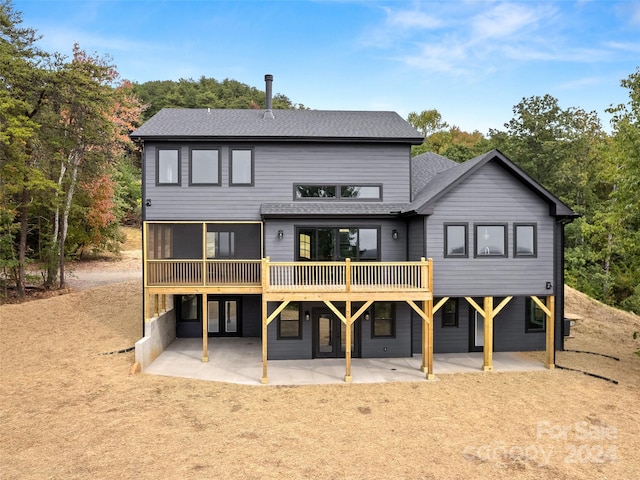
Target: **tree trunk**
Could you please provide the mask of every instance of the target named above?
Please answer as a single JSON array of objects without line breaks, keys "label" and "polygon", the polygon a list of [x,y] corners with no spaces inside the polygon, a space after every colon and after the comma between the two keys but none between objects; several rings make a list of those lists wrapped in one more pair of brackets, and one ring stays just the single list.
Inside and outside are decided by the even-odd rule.
[{"label": "tree trunk", "polygon": [[60,288],[65,288],[65,246],[68,229],[68,221],[76,185],[80,159],[81,157],[80,152],[75,151],[70,155],[72,168],[71,178],[64,207],[62,213],[60,226],[59,257],[59,284]]},{"label": "tree trunk", "polygon": [[[60,206],[58,202],[59,193],[56,190],[55,197],[55,209],[53,226],[55,227],[52,236],[52,242],[49,248],[47,271],[47,278],[45,284],[46,288],[51,288],[58,277],[59,263],[59,241],[60,219]],[[66,174],[66,166],[65,162],[62,162],[59,176],[57,184],[60,192],[62,190],[62,186],[65,174]]]},{"label": "tree trunk", "polygon": [[18,265],[16,279],[16,287],[18,296],[22,299],[25,295],[26,271],[26,255],[28,226],[28,215],[29,191],[25,188],[23,188],[21,201],[20,214],[21,214],[19,243],[18,252]]}]

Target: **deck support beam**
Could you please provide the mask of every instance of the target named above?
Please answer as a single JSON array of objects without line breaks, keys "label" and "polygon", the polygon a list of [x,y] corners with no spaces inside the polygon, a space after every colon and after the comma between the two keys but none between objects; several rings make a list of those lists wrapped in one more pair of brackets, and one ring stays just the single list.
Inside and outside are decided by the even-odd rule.
[{"label": "deck support beam", "polygon": [[209,362],[208,351],[208,307],[207,294],[202,294],[202,321],[203,329],[202,333],[203,337],[203,347],[202,362]]},{"label": "deck support beam", "polygon": [[351,356],[352,328],[353,320],[351,314],[351,302],[347,300],[345,308],[346,330],[345,349],[345,353],[346,371],[344,379],[345,382],[350,383],[352,382],[351,364]]},{"label": "deck support beam", "polygon": [[544,364],[547,369],[555,369],[555,296],[547,296],[545,305],[537,296],[531,296],[531,298],[546,315],[546,323],[545,327],[546,341],[545,361]]}]

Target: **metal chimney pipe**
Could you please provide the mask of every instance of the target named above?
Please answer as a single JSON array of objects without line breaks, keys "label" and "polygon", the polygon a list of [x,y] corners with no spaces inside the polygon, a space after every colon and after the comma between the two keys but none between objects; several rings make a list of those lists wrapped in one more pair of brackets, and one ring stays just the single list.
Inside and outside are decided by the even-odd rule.
[{"label": "metal chimney pipe", "polygon": [[265,104],[265,109],[268,110],[272,110],[272,89],[273,75],[269,74],[265,74],[266,89],[265,93],[266,97]]}]

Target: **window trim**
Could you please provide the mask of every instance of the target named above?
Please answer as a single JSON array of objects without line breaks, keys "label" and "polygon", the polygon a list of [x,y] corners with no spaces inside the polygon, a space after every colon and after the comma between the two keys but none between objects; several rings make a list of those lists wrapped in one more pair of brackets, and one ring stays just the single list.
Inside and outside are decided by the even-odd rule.
[{"label": "window trim", "polygon": [[[242,187],[255,186],[255,153],[253,147],[231,147],[229,150],[229,187]],[[251,179],[249,183],[241,183],[233,182],[233,151],[249,151],[251,154],[250,163],[251,161]]]},{"label": "window trim", "polygon": [[[189,186],[194,186],[198,187],[203,186],[221,186],[221,176],[222,172],[221,165],[221,147],[189,147]],[[193,151],[217,151],[217,173],[218,181],[214,183],[204,182],[194,182],[193,171]]]},{"label": "window trim", "polygon": [[[444,224],[444,258],[469,258],[469,234],[468,223],[452,223],[448,222]],[[465,246],[464,244],[465,252],[462,254],[448,254],[448,235],[449,237],[448,228],[449,226],[456,227],[464,227],[464,236]]]},{"label": "window trim", "polygon": [[[392,339],[396,338],[396,306],[395,302],[374,302],[372,305],[372,309],[373,313],[371,316],[371,339]],[[380,335],[375,333],[376,315],[376,305],[384,304],[386,303],[390,304],[391,308],[391,319],[385,319],[381,318],[380,320],[391,320],[391,335]]]},{"label": "window trim", "polygon": [[[383,184],[379,183],[342,184],[334,183],[314,183],[310,184],[296,183],[293,186],[293,201],[326,201],[330,202],[334,201],[353,202],[379,202],[383,201]],[[375,198],[343,197],[341,194],[342,189],[346,187],[377,187],[379,190],[379,196]],[[335,196],[329,197],[301,197],[297,196],[298,188],[302,186],[305,187],[333,187],[335,190]]]},{"label": "window trim", "polygon": [[[525,297],[525,333],[545,333],[547,325],[547,315],[540,308],[530,297]],[[540,328],[534,328],[530,327],[531,323],[531,319],[533,312],[536,308],[540,310],[543,314],[543,326]]]},{"label": "window trim", "polygon": [[[441,328],[459,328],[459,319],[460,315],[459,304],[459,298],[450,297],[442,306],[440,309],[441,317]],[[453,325],[449,324],[445,324],[445,309],[446,305],[451,301],[455,306],[455,314],[454,318],[455,322]]]},{"label": "window trim", "polygon": [[[290,302],[288,306],[294,304],[298,306],[298,320],[297,318],[298,326],[298,336],[290,336],[282,335],[281,327],[282,317],[281,312],[278,316],[277,331],[277,340],[301,340],[303,331],[302,313],[301,302]],[[292,322],[296,320],[283,320],[286,322]]]},{"label": "window trim", "polygon": [[[316,238],[311,241],[309,247],[310,256],[313,258],[317,252],[312,251],[311,247],[315,241],[316,248],[318,244],[317,239],[317,232],[320,230],[334,230],[333,260],[322,260],[325,261],[343,261],[346,259],[341,257],[340,246],[340,230],[347,229],[368,230],[376,230],[377,250],[375,259],[361,259],[358,251],[358,257],[351,261],[366,262],[379,262],[381,258],[381,244],[382,240],[381,233],[381,225],[338,226],[332,225],[323,226],[312,225],[294,225],[295,236],[294,253],[296,261],[319,261],[317,260],[311,260],[301,257],[300,240],[301,231],[306,230],[314,230]],[[360,235],[358,235],[358,246],[360,241]]]},{"label": "window trim", "polygon": [[[155,154],[156,186],[181,186],[181,147],[156,147]],[[177,154],[177,178],[175,182],[160,182],[160,167],[159,163],[160,159],[160,151],[175,151]]]},{"label": "window trim", "polygon": [[[508,224],[499,222],[482,222],[478,223],[474,223],[474,258],[508,258]],[[478,254],[478,229],[483,227],[502,227],[504,236],[503,237],[503,254]]]},{"label": "window trim", "polygon": [[[537,248],[538,244],[537,237],[537,223],[513,223],[513,236],[514,240],[513,249],[513,256],[519,258],[537,258]],[[531,254],[518,253],[518,227],[533,227],[533,253]]]}]

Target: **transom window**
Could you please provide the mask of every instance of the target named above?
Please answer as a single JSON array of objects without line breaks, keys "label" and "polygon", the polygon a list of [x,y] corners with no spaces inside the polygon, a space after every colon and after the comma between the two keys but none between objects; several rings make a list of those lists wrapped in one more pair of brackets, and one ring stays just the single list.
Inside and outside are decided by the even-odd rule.
[{"label": "transom window", "polygon": [[468,257],[468,245],[467,224],[445,224],[445,257]]},{"label": "transom window", "polygon": [[252,186],[254,183],[254,174],[253,149],[231,149],[230,181],[230,185],[235,186]]},{"label": "transom window", "polygon": [[190,149],[190,184],[195,185],[220,185],[220,153],[218,149]]},{"label": "transom window", "polygon": [[514,224],[514,256],[519,257],[537,257],[537,229],[535,224]]},{"label": "transom window", "polygon": [[351,200],[382,200],[382,185],[320,185],[315,184],[311,185],[294,185],[294,200],[314,199]]},{"label": "transom window", "polygon": [[291,302],[281,312],[278,319],[278,339],[298,339],[302,338],[301,317],[300,305],[296,302]]},{"label": "transom window", "polygon": [[298,228],[298,261],[338,261],[348,258],[361,261],[370,260],[375,261],[379,259],[379,228],[347,228],[329,227],[309,228]]},{"label": "transom window", "polygon": [[178,147],[173,149],[157,149],[157,185],[178,185],[180,181],[179,171],[180,171],[179,151]]},{"label": "transom window", "polygon": [[375,302],[373,305],[374,314],[372,319],[371,332],[372,338],[386,338],[395,337],[395,325],[394,304],[390,302]]},{"label": "transom window", "polygon": [[506,225],[502,224],[475,224],[475,257],[507,257],[506,248],[507,241],[506,232]]}]

